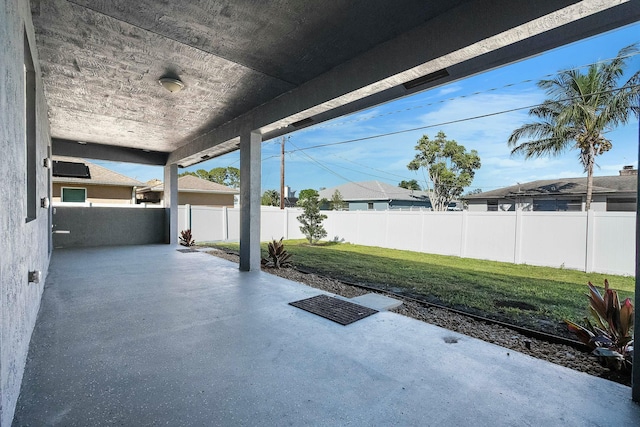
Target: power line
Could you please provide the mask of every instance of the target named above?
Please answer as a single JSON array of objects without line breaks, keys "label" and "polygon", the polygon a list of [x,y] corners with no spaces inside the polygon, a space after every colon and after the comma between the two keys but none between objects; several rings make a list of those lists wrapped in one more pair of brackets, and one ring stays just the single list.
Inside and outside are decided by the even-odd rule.
[{"label": "power line", "polygon": [[[384,116],[391,115],[444,103],[492,92],[502,89],[513,87],[521,84],[528,83],[555,76],[561,73],[569,71],[577,70],[611,61],[616,58],[610,58],[571,68],[564,69],[557,72],[547,74],[535,79],[526,79],[518,82],[505,84],[505,85],[479,91],[464,95],[460,95],[453,97],[425,104],[415,106],[370,116],[333,123],[322,124],[317,126],[316,128],[323,128],[334,127],[379,118]],[[624,59],[632,57],[640,54],[640,51],[620,57]]]},{"label": "power line", "polygon": [[[392,193],[374,189],[373,188],[364,186],[357,182],[351,180],[341,175],[327,166],[323,164],[319,161],[315,159],[305,152],[300,153],[309,159],[309,160],[328,172],[340,178],[345,181],[355,185],[368,191],[380,194],[389,195],[402,195],[407,194],[404,192],[398,192]],[[292,143],[290,144],[297,148],[295,144]],[[359,173],[367,174],[363,172]],[[379,177],[385,179],[385,178]]]},{"label": "power line", "polygon": [[[316,145],[297,149],[289,152],[304,151],[312,149],[345,144],[380,138],[390,136],[447,125],[469,121],[480,119],[527,109],[531,109],[543,105],[542,103],[527,106],[514,108],[475,116],[459,119],[423,126],[407,129],[382,134],[378,134],[365,137],[348,140]],[[555,101],[556,102],[565,102],[581,98],[587,96],[609,93],[631,88],[640,87],[640,85],[632,85],[605,91],[594,92],[576,97],[568,98]]]}]

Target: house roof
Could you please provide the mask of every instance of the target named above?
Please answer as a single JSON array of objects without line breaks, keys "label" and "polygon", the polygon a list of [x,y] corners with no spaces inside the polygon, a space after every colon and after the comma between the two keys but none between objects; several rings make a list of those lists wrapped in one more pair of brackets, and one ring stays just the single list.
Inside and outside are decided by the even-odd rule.
[{"label": "house roof", "polygon": [[344,201],[373,201],[377,200],[382,201],[396,200],[417,201],[428,201],[428,196],[426,192],[406,189],[377,181],[368,181],[364,182],[351,182],[335,187],[319,191],[320,198],[325,198],[330,199],[336,190],[340,192]]},{"label": "house roof", "polygon": [[53,161],[69,162],[76,163],[84,163],[89,169],[90,178],[80,178],[53,176],[52,179],[53,183],[66,183],[98,185],[115,186],[121,186],[140,187],[145,185],[144,183],[116,172],[96,164],[87,161],[81,158],[60,156],[52,156]]},{"label": "house roof", "polygon": [[[210,181],[191,175],[185,175],[178,178],[178,190],[182,192],[208,193],[217,194],[238,194],[239,190],[232,188]],[[157,180],[152,181],[154,185],[144,187],[138,190],[139,193],[150,192],[164,192],[164,184]]]},{"label": "house roof", "polygon": [[[579,178],[565,178],[533,181],[528,183],[518,184],[486,192],[464,196],[463,199],[468,200],[509,198],[510,197],[530,197],[550,195],[586,195],[587,177],[581,177]],[[593,178],[593,194],[630,193],[637,191],[637,176],[633,175],[625,176],[602,176]]]}]

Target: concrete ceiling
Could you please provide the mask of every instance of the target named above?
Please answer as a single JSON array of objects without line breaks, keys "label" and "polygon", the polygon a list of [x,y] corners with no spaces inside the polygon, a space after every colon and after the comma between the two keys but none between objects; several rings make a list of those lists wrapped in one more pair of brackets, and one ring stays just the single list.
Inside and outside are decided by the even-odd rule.
[{"label": "concrete ceiling", "polygon": [[[149,0],[31,0],[39,59],[49,110],[54,153],[108,159],[163,163],[167,160],[184,166],[237,149],[238,136],[246,129],[261,131],[265,139],[454,80],[640,19],[640,2],[605,0],[555,0],[515,2],[511,0],[351,0],[347,2],[284,0],[173,1]],[[163,75],[178,76],[186,86],[180,93],[170,93],[157,83]],[[424,77],[417,86],[405,83]],[[88,142],[81,146],[76,141]]]}]

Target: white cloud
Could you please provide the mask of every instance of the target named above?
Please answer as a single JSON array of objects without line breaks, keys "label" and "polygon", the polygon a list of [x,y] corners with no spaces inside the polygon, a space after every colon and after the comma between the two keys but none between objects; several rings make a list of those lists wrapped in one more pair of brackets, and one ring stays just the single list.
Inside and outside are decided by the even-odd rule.
[{"label": "white cloud", "polygon": [[464,88],[460,85],[450,84],[452,85],[447,85],[442,88],[437,92],[436,96],[442,96],[457,92],[458,92]]}]

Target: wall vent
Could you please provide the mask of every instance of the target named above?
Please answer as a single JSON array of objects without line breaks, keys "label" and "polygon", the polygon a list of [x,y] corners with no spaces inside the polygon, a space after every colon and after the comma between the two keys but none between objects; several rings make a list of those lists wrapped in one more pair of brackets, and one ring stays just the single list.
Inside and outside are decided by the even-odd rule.
[{"label": "wall vent", "polygon": [[292,123],[291,122],[291,126],[298,128],[304,126],[312,124],[315,121],[311,118],[306,118],[299,121]]},{"label": "wall vent", "polygon": [[404,83],[403,85],[407,90],[412,89],[417,87],[449,76],[447,69],[443,69],[417,78]]}]

